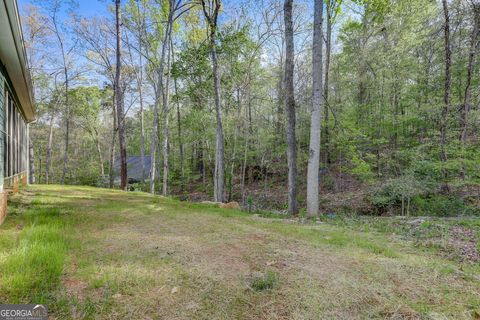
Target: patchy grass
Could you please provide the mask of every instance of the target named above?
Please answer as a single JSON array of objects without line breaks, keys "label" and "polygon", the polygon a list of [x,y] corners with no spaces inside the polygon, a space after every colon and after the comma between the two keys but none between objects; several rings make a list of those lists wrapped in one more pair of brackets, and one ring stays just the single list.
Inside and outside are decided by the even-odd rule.
[{"label": "patchy grass", "polygon": [[[54,318],[185,319],[320,319],[409,318],[470,319],[480,315],[480,263],[466,261],[442,254],[431,246],[419,246],[408,226],[387,220],[369,221],[332,219],[323,223],[300,224],[285,220],[254,216],[235,210],[225,210],[205,205],[187,203],[138,192],[124,192],[84,187],[34,186],[11,199],[9,217],[0,228],[0,302],[46,303]],[[423,221],[415,231],[421,239],[435,239],[442,235],[437,222]],[[458,239],[471,237],[471,233],[453,227],[442,233],[445,239],[455,230]],[[463,222],[462,227],[470,228],[479,222]]]},{"label": "patchy grass", "polygon": [[389,237],[397,236],[404,240],[411,241],[419,248],[428,250],[451,260],[462,262],[471,262],[475,263],[480,261],[480,219],[476,217],[454,217],[450,218],[428,217],[377,217],[361,216],[353,217],[339,216],[334,218],[324,218],[323,220],[330,224],[340,226],[347,229],[372,233],[380,233]]},{"label": "patchy grass", "polygon": [[273,289],[276,284],[277,284],[278,280],[278,276],[275,272],[268,270],[265,274],[260,273],[252,276],[249,282],[250,282],[250,286],[253,290],[257,291],[261,291]]}]

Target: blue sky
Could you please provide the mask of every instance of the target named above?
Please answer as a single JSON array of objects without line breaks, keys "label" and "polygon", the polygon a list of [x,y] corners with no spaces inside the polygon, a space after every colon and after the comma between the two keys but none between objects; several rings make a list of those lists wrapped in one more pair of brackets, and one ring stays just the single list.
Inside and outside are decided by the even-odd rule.
[{"label": "blue sky", "polygon": [[[79,7],[77,12],[82,16],[105,15],[108,13],[108,8],[107,10],[108,5],[113,4],[113,0],[79,0],[78,3]],[[35,4],[36,0],[18,0],[18,3],[20,11],[23,11],[24,7],[29,4]]]}]

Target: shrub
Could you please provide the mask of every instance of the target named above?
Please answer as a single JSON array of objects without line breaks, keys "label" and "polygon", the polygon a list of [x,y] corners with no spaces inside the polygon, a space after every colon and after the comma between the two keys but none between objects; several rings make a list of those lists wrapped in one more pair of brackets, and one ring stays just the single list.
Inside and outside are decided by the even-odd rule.
[{"label": "shrub", "polygon": [[460,215],[473,214],[474,210],[465,204],[463,200],[457,196],[453,195],[431,195],[426,197],[417,196],[412,199],[412,205],[415,211],[416,216],[417,215],[450,216],[456,216]]},{"label": "shrub", "polygon": [[373,206],[381,213],[392,210],[401,206],[401,214],[409,214],[410,204],[412,197],[419,196],[425,193],[425,186],[423,185],[411,175],[406,175],[398,178],[388,180],[383,184],[373,190],[369,196],[369,199]]}]

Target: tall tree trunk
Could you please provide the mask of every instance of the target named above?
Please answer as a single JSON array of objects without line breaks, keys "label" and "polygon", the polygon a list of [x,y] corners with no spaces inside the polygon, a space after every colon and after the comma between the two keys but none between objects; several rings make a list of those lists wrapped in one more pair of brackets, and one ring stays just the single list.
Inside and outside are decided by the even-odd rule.
[{"label": "tall tree trunk", "polygon": [[[164,126],[163,160],[163,195],[167,197],[168,187],[169,163],[169,98],[170,76],[170,71],[171,53],[173,49],[173,45],[171,48],[171,43],[169,43],[169,49],[167,55],[167,66],[166,83],[165,87],[163,91],[163,104]],[[171,39],[168,40],[171,42]]]},{"label": "tall tree trunk", "polygon": [[45,183],[49,185],[49,180],[51,161],[52,154],[53,134],[53,121],[54,117],[55,116],[51,115],[49,123],[49,132],[47,150],[46,158],[45,173]]},{"label": "tall tree trunk", "polygon": [[116,100],[116,96],[115,91],[113,95],[112,114],[112,119],[113,117],[112,126],[112,133],[110,150],[109,169],[109,188],[113,188],[114,186],[115,172],[114,168],[115,166],[115,147],[117,131],[117,125]]},{"label": "tall tree trunk", "polygon": [[224,155],[224,142],[222,120],[222,116],[220,90],[220,79],[218,69],[218,63],[216,42],[217,20],[221,5],[221,0],[212,0],[211,7],[207,8],[205,0],[202,0],[202,7],[210,29],[210,52],[212,64],[214,91],[214,95],[216,115],[216,143],[215,162],[214,185],[214,201],[220,202],[224,202],[224,178],[225,174]]},{"label": "tall tree trunk", "polygon": [[322,93],[323,86],[322,81],[323,69],[322,60],[323,32],[322,28],[323,20],[323,0],[316,0],[314,10],[314,25],[313,48],[312,56],[313,60],[312,75],[313,81],[312,106],[310,132],[310,146],[307,177],[307,216],[314,217],[318,215],[319,205],[319,170],[320,150],[321,116],[321,112],[323,96]]},{"label": "tall tree trunk", "polygon": [[180,106],[178,94],[177,80],[174,77],[174,87],[176,99],[176,104],[177,126],[177,130],[179,149],[180,163],[180,167],[182,182],[182,189],[183,187],[183,181],[185,173],[184,172],[184,149],[182,137],[181,118]]},{"label": "tall tree trunk", "polygon": [[29,184],[34,184],[36,183],[36,179],[35,174],[36,174],[35,170],[34,153],[34,149],[32,140],[29,137]]},{"label": "tall tree trunk", "polygon": [[120,0],[115,0],[116,24],[116,63],[115,84],[115,88],[117,115],[117,123],[120,154],[120,176],[121,180],[120,185],[120,189],[127,191],[128,178],[127,180],[127,156],[126,152],[125,129],[125,119],[123,101],[123,92],[121,88],[121,19]]},{"label": "tall tree trunk", "polygon": [[[238,122],[235,127],[233,143],[233,150],[231,164],[230,171],[228,179],[229,183],[228,184],[228,202],[232,201],[233,191],[233,180],[236,158],[237,142],[237,138],[239,133],[240,127],[240,122]],[[241,115],[241,106],[240,91],[241,90],[237,89],[237,119],[240,119]]]},{"label": "tall tree trunk", "polygon": [[[142,88],[141,90],[142,85],[140,83],[139,87],[140,105],[140,115],[141,137],[140,142],[141,160],[141,167],[142,173],[141,178],[142,183],[146,182],[145,181],[145,140],[144,119],[144,112],[143,99]],[[140,76],[141,80],[142,76]]]},{"label": "tall tree trunk", "polygon": [[225,170],[224,165],[224,143],[221,108],[220,101],[220,81],[218,72],[216,47],[215,40],[215,35],[211,40],[211,52],[213,68],[215,97],[216,119],[217,126],[216,127],[216,151],[215,166],[214,189],[215,190],[214,195],[215,201],[220,202],[224,202],[224,174]]},{"label": "tall tree trunk", "polygon": [[294,90],[294,45],[293,22],[293,0],[285,0],[284,5],[285,38],[286,44],[286,48],[284,85],[285,95],[285,109],[287,120],[287,127],[286,132],[288,148],[287,149],[288,171],[288,212],[293,215],[298,214],[297,193],[297,152],[295,126],[296,126],[296,116]]},{"label": "tall tree trunk", "polygon": [[157,71],[158,81],[156,88],[154,110],[154,116],[152,130],[151,152],[150,157],[151,157],[150,176],[150,193],[155,194],[156,163],[157,135],[158,126],[159,122],[159,108],[160,98],[164,89],[163,78],[166,50],[169,50],[170,42],[169,44],[173,19],[173,6],[170,6],[171,9],[169,15],[163,41],[159,67]]},{"label": "tall tree trunk", "polygon": [[140,8],[139,1],[137,1],[137,7],[139,15],[139,20],[138,25],[139,24],[138,36],[139,52],[139,71],[137,79],[138,88],[139,92],[140,114],[140,128],[141,134],[140,141],[141,163],[141,171],[142,169],[141,178],[141,182],[144,183],[145,181],[145,145],[144,114],[143,91],[143,67],[142,44],[142,32],[143,24],[140,17]]},{"label": "tall tree trunk", "polygon": [[[242,200],[242,204],[245,205],[246,203],[246,190],[245,183],[246,171],[248,156],[248,135],[245,139],[244,148],[243,162],[241,176],[241,184]],[[249,134],[247,133],[246,133],[247,135]]]},{"label": "tall tree trunk", "polygon": [[[325,70],[325,74],[323,95],[325,104],[323,107],[324,109],[324,117],[325,147],[324,145],[325,153],[325,165],[327,166],[331,163],[330,154],[330,148],[329,144],[330,140],[329,121],[329,108],[330,106],[328,98],[329,96],[329,75],[331,55],[332,29],[332,11],[335,8],[327,7],[327,24],[326,31]],[[332,1],[329,1],[329,6],[333,6]]]},{"label": "tall tree trunk", "polygon": [[278,75],[277,84],[277,97],[276,120],[276,136],[278,140],[278,144],[276,145],[280,145],[283,139],[284,115],[284,69],[283,52],[280,58]]},{"label": "tall tree trunk", "polygon": [[[65,120],[66,124],[65,131],[65,144],[64,149],[63,168],[61,180],[61,184],[65,184],[65,179],[68,169],[68,161],[69,159],[68,154],[69,146],[70,124],[70,114],[68,97],[69,85],[68,74],[66,64],[66,62],[64,62],[65,88]],[[63,49],[63,44],[62,47]]]},{"label": "tall tree trunk", "polygon": [[63,66],[63,70],[65,81],[64,85],[65,103],[64,107],[65,109],[64,119],[65,121],[65,141],[63,163],[63,169],[61,179],[61,184],[64,184],[67,171],[68,171],[68,155],[69,145],[70,123],[70,114],[68,94],[69,90],[69,79],[68,74],[67,59],[63,41],[59,31],[55,15],[53,22],[55,34],[60,48],[62,58]]},{"label": "tall tree trunk", "polygon": [[101,175],[103,177],[105,174],[103,159],[102,152],[99,139],[99,135],[97,130],[98,129],[94,128],[94,139],[99,159],[99,163]]},{"label": "tall tree trunk", "polygon": [[[450,24],[450,19],[447,0],[442,0],[444,16],[445,20],[444,29],[444,38],[445,60],[445,78],[444,101],[444,106],[442,110],[442,116],[440,126],[440,158],[442,162],[447,162],[447,157],[445,148],[447,141],[447,133],[448,119],[450,111],[450,105],[451,83],[452,83],[451,76],[451,59]],[[441,189],[445,192],[449,192],[449,187],[447,181],[447,173],[444,167],[443,171],[444,183]]]},{"label": "tall tree trunk", "polygon": [[465,91],[464,99],[461,112],[460,121],[460,141],[465,144],[468,134],[468,115],[470,111],[471,107],[472,85],[472,80],[475,62],[479,44],[480,43],[478,39],[479,32],[480,16],[480,4],[472,2],[472,13],[474,17],[473,22],[473,27],[469,51],[467,70],[467,75]]},{"label": "tall tree trunk", "polygon": [[[178,89],[177,80],[175,76],[173,79],[174,85],[175,103],[176,107],[177,129],[177,135],[179,151],[180,162],[181,184],[182,191],[184,186],[184,174],[185,176],[184,169],[184,149],[182,137],[181,118],[180,105],[178,93]],[[173,49],[173,43],[171,40],[171,48],[172,66],[175,62],[175,53]]]}]

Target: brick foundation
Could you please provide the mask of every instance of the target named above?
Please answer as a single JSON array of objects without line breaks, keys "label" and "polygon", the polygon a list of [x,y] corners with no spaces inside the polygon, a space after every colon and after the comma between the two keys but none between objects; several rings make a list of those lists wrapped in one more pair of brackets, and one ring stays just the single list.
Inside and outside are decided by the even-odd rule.
[{"label": "brick foundation", "polygon": [[3,189],[0,193],[0,226],[6,218],[7,212],[7,199],[9,193],[14,194],[18,192],[21,188],[27,185],[27,172],[25,171],[10,177],[6,177],[4,180]]},{"label": "brick foundation", "polygon": [[8,192],[4,190],[2,191],[0,191],[0,225],[3,223],[7,215],[7,204]]}]

